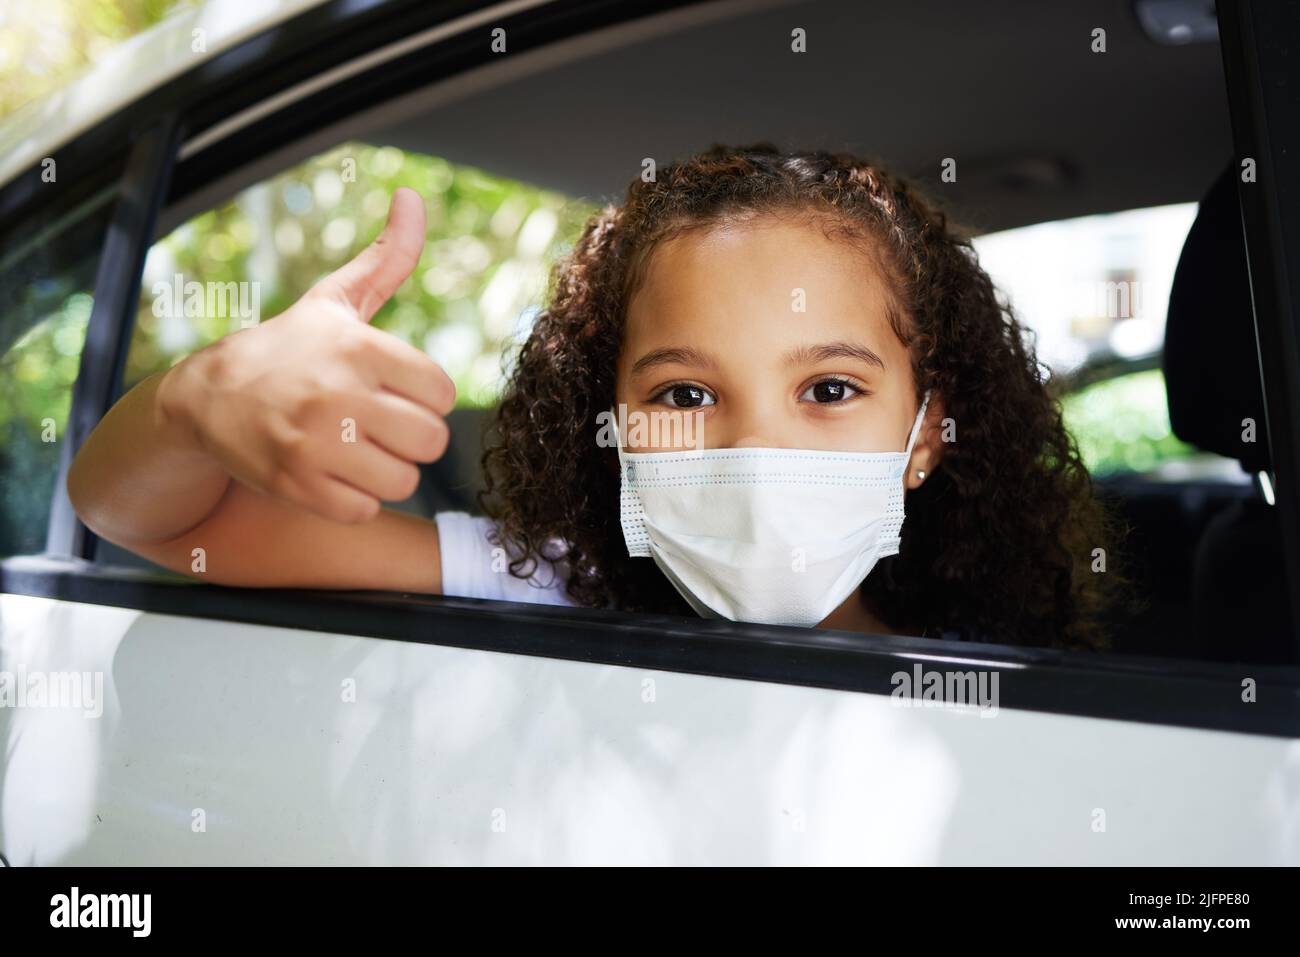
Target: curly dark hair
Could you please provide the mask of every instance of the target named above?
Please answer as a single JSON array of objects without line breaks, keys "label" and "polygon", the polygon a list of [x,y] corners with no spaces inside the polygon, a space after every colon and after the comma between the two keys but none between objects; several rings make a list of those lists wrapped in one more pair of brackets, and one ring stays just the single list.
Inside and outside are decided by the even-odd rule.
[{"label": "curly dark hair", "polygon": [[1115,527],[1099,501],[1025,330],[996,292],[967,238],[909,184],[852,155],[820,151],[788,153],[761,142],[747,147],[718,146],[631,183],[623,204],[608,206],[590,219],[570,255],[555,268],[550,306],[540,313],[517,357],[483,455],[486,488],[479,502],[514,551],[511,573],[527,579],[550,558],[567,564],[567,594],[580,605],[690,615],[689,607],[652,561],[628,559],[619,518],[619,475],[616,452],[596,445],[596,415],[614,405],[616,369],[627,307],[648,256],[658,243],[682,232],[766,214],[814,213],[872,244],[901,307],[891,324],[912,357],[918,404],[926,388],[940,397],[958,432],[932,477],[908,495],[899,555],[881,561],[860,589],[877,616],[901,633],[1063,648],[1100,648],[1107,644],[1102,623],[1113,575],[1093,572],[1094,549],[1112,550]]}]

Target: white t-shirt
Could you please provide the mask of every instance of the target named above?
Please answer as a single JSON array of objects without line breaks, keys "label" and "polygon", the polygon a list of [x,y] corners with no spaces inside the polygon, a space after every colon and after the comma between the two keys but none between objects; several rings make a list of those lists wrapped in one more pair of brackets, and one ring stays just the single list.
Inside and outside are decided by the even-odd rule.
[{"label": "white t-shirt", "polygon": [[461,512],[440,512],[435,515],[441,555],[442,594],[452,596],[557,605],[575,605],[574,601],[565,593],[567,570],[563,563],[552,564],[540,560],[531,579],[521,579],[509,573],[509,560],[517,554],[512,550],[509,556],[489,539],[495,525],[490,519]]}]

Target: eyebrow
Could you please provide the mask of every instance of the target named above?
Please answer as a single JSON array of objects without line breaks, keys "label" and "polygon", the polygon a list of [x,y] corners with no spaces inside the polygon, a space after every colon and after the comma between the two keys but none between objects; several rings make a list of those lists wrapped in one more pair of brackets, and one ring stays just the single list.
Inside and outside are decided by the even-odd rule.
[{"label": "eyebrow", "polygon": [[671,364],[692,365],[712,369],[717,369],[717,363],[712,357],[689,347],[655,349],[638,359],[631,369],[631,374],[635,375],[658,365]]},{"label": "eyebrow", "polygon": [[[885,371],[885,363],[874,351],[863,345],[846,341],[837,341],[810,346],[801,346],[791,350],[785,356],[786,365],[805,364],[839,358],[856,359],[876,366]],[[712,369],[717,369],[717,363],[712,357],[691,347],[658,348],[639,358],[631,369],[631,374],[635,375],[659,365],[672,364],[689,365]]]},{"label": "eyebrow", "polygon": [[863,345],[846,341],[836,341],[810,346],[800,346],[787,353],[785,359],[787,364],[804,364],[840,358],[856,359],[876,366],[885,372],[885,363],[874,351]]}]

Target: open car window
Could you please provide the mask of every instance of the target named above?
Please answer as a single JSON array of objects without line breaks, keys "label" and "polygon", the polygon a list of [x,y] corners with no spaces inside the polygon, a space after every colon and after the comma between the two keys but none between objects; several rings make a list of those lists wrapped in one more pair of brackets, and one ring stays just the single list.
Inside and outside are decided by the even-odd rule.
[{"label": "open car window", "polygon": [[0,320],[0,558],[44,552],[74,389],[92,308],[95,281],[113,209],[112,196],[102,196],[52,222],[25,241],[7,241],[0,262],[0,299],[5,305]]},{"label": "open car window", "polygon": [[[528,335],[531,317],[545,300],[550,266],[565,252],[594,208],[591,203],[436,157],[384,145],[348,141],[241,190],[236,196],[185,221],[155,243],[147,253],[120,393],[226,335],[275,317],[324,275],[348,261],[373,240],[383,226],[393,192],[401,186],[417,190],[426,202],[427,230],[424,254],[413,274],[370,322],[435,357],[456,385],[457,407],[448,418],[453,444],[439,460],[426,468],[417,492],[391,507],[430,518],[440,511],[473,511],[482,484],[479,443],[484,422],[501,391],[505,362]],[[144,559],[103,540],[96,554],[102,564],[158,568]]]},{"label": "open car window", "polygon": [[1131,475],[1177,481],[1199,476],[1245,485],[1250,478],[1235,460],[1199,449],[1175,436],[1169,419],[1167,389],[1161,366],[1166,321],[1177,262],[1197,211],[1195,202],[1147,209],[1137,209],[1032,225],[975,237],[974,244],[983,265],[1024,324],[1033,332],[1039,359],[1050,371],[1054,388],[1061,398],[1064,418],[1093,477],[1105,480]]},{"label": "open car window", "polygon": [[[724,85],[695,107],[682,98],[700,64],[689,63],[630,118],[627,151],[587,123],[565,122],[563,135],[546,136],[537,125],[549,102],[568,102],[575,114],[615,122],[621,104],[609,99],[606,79],[651,62],[686,36],[702,43],[729,37],[721,48],[745,75],[759,76],[742,54],[768,32],[790,33],[789,58],[798,65],[802,34],[826,37],[820,56],[833,62],[858,63],[834,29],[853,20],[847,5],[829,2],[805,7],[808,23],[791,28],[779,6],[747,15],[687,18],[610,38],[610,45],[544,58],[522,58],[513,72],[486,67],[480,78],[436,88],[401,88],[303,140],[244,158],[262,168],[255,176],[237,167],[208,189],[213,203],[189,199],[148,254],[122,381],[123,390],[226,334],[270,319],[377,234],[394,188],[408,185],[424,195],[429,223],[422,261],[373,322],[438,359],[458,387],[448,454],[424,471],[418,491],[399,508],[429,517],[443,510],[476,511],[482,433],[502,385],[503,368],[548,295],[547,274],[597,208],[619,197],[630,178],[723,136],[761,138],[766,131],[862,151],[905,175],[973,231],[981,262],[1026,328],[1059,394],[1065,423],[1102,495],[1134,532],[1139,554],[1118,549],[1110,556],[1136,593],[1133,605],[1115,613],[1116,651],[1200,655],[1204,649],[1184,639],[1193,621],[1195,554],[1203,533],[1226,510],[1255,493],[1236,461],[1178,437],[1171,426],[1160,359],[1174,273],[1201,194],[1230,150],[1221,72],[1210,48],[1153,49],[1147,93],[1174,81],[1200,89],[1221,113],[1198,130],[1144,131],[1141,150],[1164,175],[1152,176],[1093,146],[1068,146],[1062,131],[1045,127],[1036,134],[1057,149],[1007,156],[976,137],[959,149],[920,150],[905,135],[902,115],[886,110],[865,129],[819,134]],[[1104,116],[1135,87],[1101,80],[1082,91],[1071,87],[1072,109]],[[790,87],[814,92],[815,78],[790,73],[785,44],[767,57]],[[1009,67],[1064,95],[1044,62],[1027,60]],[[210,131],[192,138],[181,157],[213,162]],[[110,564],[140,562],[104,543],[97,556]],[[1098,63],[1086,43],[1076,55],[1062,42],[1058,54]],[[708,135],[710,117],[729,114],[734,122]],[[920,89],[915,96],[941,105],[940,91]],[[917,26],[893,14],[901,38]],[[520,141],[547,142],[545,150],[520,151]]]},{"label": "open car window", "polygon": [[[1052,45],[1031,44],[996,78],[953,65],[980,82],[963,100],[943,76],[926,80],[913,96],[934,106],[933,129],[961,131],[961,116],[981,119],[961,145],[915,138],[915,111],[896,105],[840,129],[791,104],[815,102],[822,72],[805,70],[794,31],[825,39],[818,56],[859,72],[895,70],[926,24],[901,8],[888,12],[890,44],[872,42],[879,59],[862,58],[854,4],[827,1],[798,7],[806,22],[794,25],[781,5],[705,10],[631,25],[595,21],[581,44],[537,26],[536,46],[515,59],[465,56],[430,71],[422,42],[439,51],[440,36],[392,38],[392,54],[341,47],[329,65],[305,66],[276,99],[222,89],[224,98],[187,104],[174,184],[162,196],[161,228],[141,250],[140,290],[123,322],[129,332],[116,394],[223,336],[268,320],[376,235],[393,189],[406,184],[421,192],[431,215],[426,251],[417,270],[375,319],[375,325],[436,356],[459,387],[453,447],[402,508],[424,514],[474,507],[481,426],[501,386],[502,356],[526,336],[532,316],[547,297],[546,272],[574,240],[589,214],[618,196],[649,158],[667,162],[723,138],[740,143],[771,135],[788,145],[841,146],[874,156],[923,187],[974,233],[982,260],[1023,321],[1037,333],[1041,356],[1064,384],[1063,413],[1101,494],[1118,502],[1142,562],[1124,566],[1140,601],[1117,619],[1114,651],[1189,659],[1219,656],[1188,637],[1197,626],[1198,550],[1210,525],[1259,492],[1233,460],[1178,438],[1169,421],[1160,363],[1162,309],[1198,196],[1222,170],[1232,148],[1218,51],[1209,45],[1154,49],[1143,63],[1096,60],[1087,43],[1038,21],[1013,28],[1058,37]],[[1199,126],[1147,110],[1150,126],[1131,131],[1141,164],[1074,132],[1109,117],[1139,94],[1211,117]],[[987,106],[1017,95],[1032,115],[1037,102],[1064,100],[1050,114],[1072,116],[1070,128],[1045,126],[1009,155],[997,135],[1000,112]],[[1092,290],[1094,309],[1044,307],[1026,292],[1025,279],[1044,287],[1081,283]],[[630,107],[613,78],[639,72],[663,77],[663,87]],[[104,568],[143,563],[102,541],[92,555]],[[593,621],[642,629],[660,620],[604,610]],[[1080,69],[1115,63],[1082,86],[1051,66],[1054,59]],[[684,40],[717,55],[672,60]],[[957,11],[954,30],[978,31],[980,16]],[[518,607],[476,607],[472,615],[522,616]],[[1080,12],[1067,26],[1088,35],[1088,18]],[[1266,582],[1270,600],[1286,584]]]}]

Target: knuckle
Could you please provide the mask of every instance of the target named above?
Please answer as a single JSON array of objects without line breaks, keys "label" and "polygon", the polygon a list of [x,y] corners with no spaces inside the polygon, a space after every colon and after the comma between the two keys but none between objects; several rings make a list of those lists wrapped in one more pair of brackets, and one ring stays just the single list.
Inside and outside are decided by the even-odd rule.
[{"label": "knuckle", "polygon": [[439,367],[438,375],[435,379],[438,386],[437,390],[439,403],[438,410],[441,414],[447,414],[455,407],[457,396],[455,385],[452,379]]},{"label": "knuckle", "polygon": [[398,499],[403,500],[408,498],[415,494],[420,484],[421,474],[419,468],[413,465],[407,464],[401,470],[396,483],[397,487]]},{"label": "knuckle", "polygon": [[380,503],[378,499],[370,496],[353,496],[338,506],[339,521],[349,524],[361,524],[371,520],[377,515],[380,509]]},{"label": "knuckle", "polygon": [[338,433],[348,418],[356,421],[357,398],[343,385],[338,383],[323,383],[299,402],[297,420],[304,429],[325,436]]},{"label": "knuckle", "polygon": [[442,418],[437,418],[432,422],[428,432],[424,449],[428,456],[427,461],[436,461],[444,454],[450,444],[450,428]]},{"label": "knuckle", "polygon": [[369,328],[355,323],[353,327],[341,329],[335,342],[335,347],[339,355],[349,360],[364,360],[371,355],[375,347],[365,330]]},{"label": "knuckle", "polygon": [[321,392],[317,391],[302,397],[298,402],[294,410],[293,420],[299,427],[306,428],[321,418],[325,408],[325,399]]},{"label": "knuckle", "polygon": [[389,467],[385,466],[382,474],[371,479],[368,485],[368,490],[384,501],[400,501],[409,497],[415,491],[409,480],[409,473],[404,466]]},{"label": "knuckle", "polygon": [[446,449],[450,438],[449,428],[441,418],[430,415],[426,415],[410,429],[413,437],[412,459],[417,462],[431,463],[437,460]]},{"label": "knuckle", "polygon": [[224,382],[230,379],[234,370],[238,368],[237,359],[233,354],[238,351],[242,343],[236,341],[239,334],[254,331],[250,329],[237,332],[219,339],[195,354],[196,359],[201,357],[208,377],[211,381]]},{"label": "knuckle", "polygon": [[336,523],[343,524],[356,524],[353,507],[347,504],[338,502],[330,502],[323,506],[318,506],[317,510],[324,517]]},{"label": "knuckle", "polygon": [[309,434],[303,431],[295,431],[280,438],[275,448],[275,458],[278,474],[290,476],[307,468],[313,459]]}]

